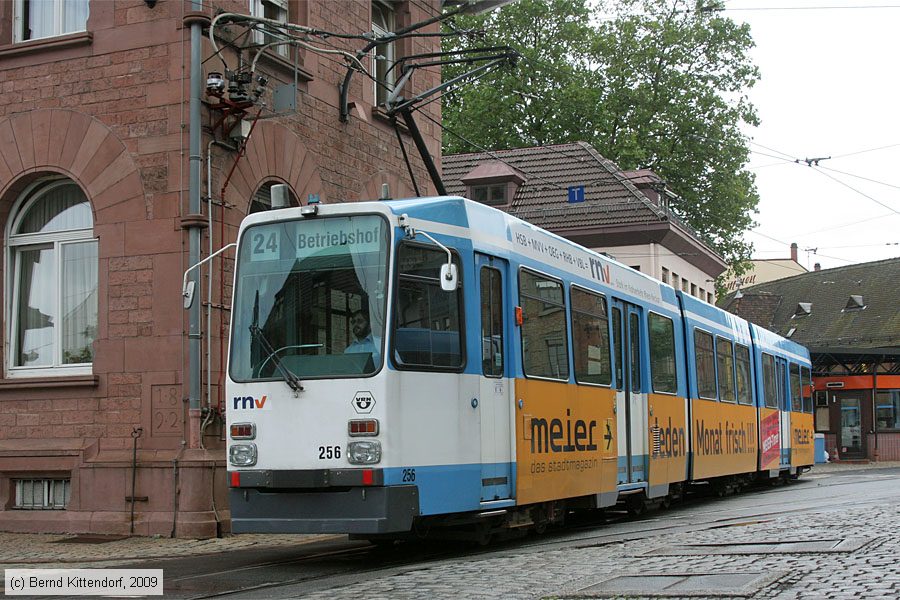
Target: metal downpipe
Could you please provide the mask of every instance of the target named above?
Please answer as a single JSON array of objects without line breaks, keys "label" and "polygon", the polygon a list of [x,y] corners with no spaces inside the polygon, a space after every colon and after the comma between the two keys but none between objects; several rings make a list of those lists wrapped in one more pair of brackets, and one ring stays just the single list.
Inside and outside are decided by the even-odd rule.
[{"label": "metal downpipe", "polygon": [[[201,144],[201,72],[202,28],[201,23],[195,21],[191,24],[190,33],[191,39],[190,74],[189,127],[189,214],[198,215],[202,213],[201,198],[201,171],[202,167]],[[188,362],[189,392],[189,409],[193,410],[200,409],[202,356],[201,309],[200,302],[194,302],[189,310],[189,358]],[[200,261],[201,228],[191,227],[189,231],[189,265],[196,265]],[[200,290],[201,279],[199,269],[190,274],[196,290]],[[193,0],[191,10],[202,11],[203,7],[201,2]]]}]

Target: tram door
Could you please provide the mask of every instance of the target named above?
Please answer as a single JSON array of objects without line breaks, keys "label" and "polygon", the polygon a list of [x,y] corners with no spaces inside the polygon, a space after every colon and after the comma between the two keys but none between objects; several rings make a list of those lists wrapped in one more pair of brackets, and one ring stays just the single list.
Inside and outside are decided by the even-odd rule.
[{"label": "tram door", "polygon": [[790,451],[791,446],[790,433],[790,399],[787,392],[789,388],[787,361],[781,358],[776,358],[777,385],[776,385],[778,401],[780,428],[780,464],[790,464]]},{"label": "tram door", "polygon": [[619,451],[618,484],[642,482],[646,480],[647,466],[646,438],[647,424],[645,395],[642,389],[642,345],[641,326],[642,320],[641,307],[613,298],[611,319],[613,352],[615,364],[616,411],[618,431],[625,433],[618,436]]},{"label": "tram door", "polygon": [[479,396],[476,407],[479,411],[481,436],[482,491],[481,498],[483,502],[510,498],[512,486],[512,446],[514,442],[511,429],[513,403],[508,375],[509,366],[506,360],[509,341],[508,330],[510,326],[506,282],[508,275],[508,264],[504,259],[482,254],[476,254],[477,285],[480,302],[480,329],[481,351],[477,356],[480,361],[479,376]]}]

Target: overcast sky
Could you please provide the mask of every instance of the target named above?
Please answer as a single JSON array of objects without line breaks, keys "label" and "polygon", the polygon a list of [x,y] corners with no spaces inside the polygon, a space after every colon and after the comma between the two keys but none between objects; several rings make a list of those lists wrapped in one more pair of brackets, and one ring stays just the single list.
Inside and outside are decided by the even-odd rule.
[{"label": "overcast sky", "polygon": [[[754,258],[789,258],[791,241],[799,243],[799,262],[811,270],[817,261],[824,269],[900,256],[900,80],[897,60],[900,55],[900,0],[730,0],[726,2],[727,16],[750,24],[756,45],[753,55],[763,77],[750,94],[762,124],[747,131],[752,137],[750,169],[756,174],[760,200],[757,228],[745,236],[755,247]],[[831,156],[816,167],[793,161]]]}]

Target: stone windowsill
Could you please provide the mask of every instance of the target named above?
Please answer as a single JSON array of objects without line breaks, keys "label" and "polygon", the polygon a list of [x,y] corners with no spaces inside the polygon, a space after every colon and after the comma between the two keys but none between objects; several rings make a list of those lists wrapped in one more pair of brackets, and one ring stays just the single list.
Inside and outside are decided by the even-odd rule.
[{"label": "stone windowsill", "polygon": [[21,55],[68,48],[78,46],[91,44],[93,36],[91,32],[84,31],[70,34],[25,41],[12,44],[8,44],[0,46],[0,59]]},{"label": "stone windowsill", "polygon": [[75,375],[71,376],[51,377],[17,378],[8,378],[0,379],[0,391],[8,390],[29,389],[64,388],[75,387],[95,387],[99,385],[99,377],[96,375]]},{"label": "stone windowsill", "polygon": [[[276,69],[280,74],[288,76],[287,78],[292,84],[295,70],[295,65],[290,59],[279,54],[273,49],[263,52],[260,58],[262,62]],[[310,82],[314,78],[312,74],[301,65],[296,66],[298,83]]]}]

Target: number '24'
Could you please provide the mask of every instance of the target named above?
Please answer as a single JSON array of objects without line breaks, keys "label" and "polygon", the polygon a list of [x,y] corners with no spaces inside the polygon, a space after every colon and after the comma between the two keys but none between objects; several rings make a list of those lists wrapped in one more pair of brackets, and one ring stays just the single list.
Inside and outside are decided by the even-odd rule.
[{"label": "number '24'", "polygon": [[268,253],[270,254],[278,252],[278,235],[274,232],[266,236],[261,233],[254,234],[252,239],[253,243],[253,253],[258,254]]}]

